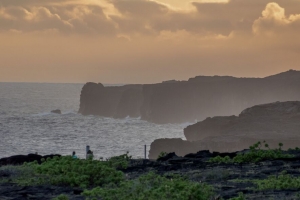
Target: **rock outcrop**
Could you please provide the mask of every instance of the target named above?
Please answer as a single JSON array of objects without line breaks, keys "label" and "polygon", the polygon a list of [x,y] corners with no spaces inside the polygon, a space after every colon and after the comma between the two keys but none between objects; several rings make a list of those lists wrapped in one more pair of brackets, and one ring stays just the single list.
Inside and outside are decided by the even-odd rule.
[{"label": "rock outcrop", "polygon": [[194,141],[201,140],[205,138],[219,136],[217,137],[238,136],[243,136],[255,139],[270,139],[274,138],[279,139],[285,139],[300,138],[299,130],[300,130],[300,101],[290,101],[288,102],[279,102],[254,106],[246,109],[237,117],[233,116],[229,117],[218,117],[208,118],[201,122],[199,122],[184,129],[185,138],[189,141]]},{"label": "rock outcrop", "polygon": [[[101,84],[92,83],[88,83],[82,88],[79,113],[86,115],[96,115],[108,117],[123,117],[130,116],[134,117],[139,116],[144,120],[156,123],[176,123],[191,122],[203,120],[208,117],[219,116],[237,115],[245,108],[260,104],[269,103],[277,101],[293,101],[300,100],[300,72],[291,70],[283,73],[263,78],[238,78],[227,76],[215,76],[211,77],[205,76],[200,76],[192,78],[187,81],[168,81],[157,84],[116,86],[112,87],[105,87]],[[221,123],[218,128],[222,128]]]},{"label": "rock outcrop", "polygon": [[171,152],[175,152],[178,155],[183,156],[187,154],[196,152],[200,150],[201,145],[201,141],[197,142],[192,142],[183,140],[178,138],[173,138],[175,139],[158,139],[151,143],[150,152],[149,150],[149,155],[148,155],[150,159],[157,159],[159,154],[162,152],[167,152],[167,153]]},{"label": "rock outcrop", "polygon": [[[40,199],[41,200],[49,200],[58,199],[58,196],[62,194],[67,195],[69,200],[83,200],[87,199],[84,196],[80,195],[83,191],[83,190],[79,188],[75,188],[64,186],[54,186],[50,185],[34,186],[26,186],[26,187],[18,185],[15,183],[1,183],[0,181],[0,199],[3,200],[25,200],[29,199],[36,200]],[[1,179],[1,174],[0,177]]]},{"label": "rock outcrop", "polygon": [[151,145],[151,149],[148,156],[153,159],[157,157],[160,152],[174,152],[178,155],[182,156],[188,153],[194,153],[200,150],[206,150],[224,152],[232,152],[247,148],[258,141],[267,141],[270,147],[276,148],[280,142],[284,144],[283,149],[294,148],[300,145],[300,136],[299,132],[300,128],[300,101],[290,101],[286,102],[279,102],[259,105],[245,109],[239,116],[218,117],[208,118],[184,129],[184,133],[187,141],[180,139],[161,139],[154,141]]},{"label": "rock outcrop", "polygon": [[57,109],[56,110],[52,110],[51,113],[60,114],[62,114],[61,110]]},{"label": "rock outcrop", "polygon": [[43,156],[36,154],[30,154],[26,155],[17,155],[9,157],[1,158],[0,161],[0,167],[6,165],[21,165],[25,163],[26,161],[27,163],[29,162],[38,161],[36,162],[40,163],[42,158],[46,159],[49,158],[53,158],[55,156],[61,157],[59,156],[62,156],[57,154],[53,155],[47,155]]}]

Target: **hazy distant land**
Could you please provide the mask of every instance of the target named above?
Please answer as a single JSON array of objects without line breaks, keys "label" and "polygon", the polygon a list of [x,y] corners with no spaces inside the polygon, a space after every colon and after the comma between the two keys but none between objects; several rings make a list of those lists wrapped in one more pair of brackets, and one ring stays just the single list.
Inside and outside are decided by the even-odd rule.
[{"label": "hazy distant land", "polygon": [[86,115],[94,115],[117,118],[134,117],[139,117],[143,120],[155,123],[179,123],[201,121],[208,117],[237,115],[243,110],[251,106],[279,101],[295,101],[300,100],[300,71],[291,70],[289,71],[263,78],[237,78],[229,76],[215,76],[211,77],[205,76],[198,76],[187,81],[168,81],[156,84],[134,85],[128,85],[112,87],[104,87],[102,84],[90,83],[85,84],[81,92],[79,113]]}]

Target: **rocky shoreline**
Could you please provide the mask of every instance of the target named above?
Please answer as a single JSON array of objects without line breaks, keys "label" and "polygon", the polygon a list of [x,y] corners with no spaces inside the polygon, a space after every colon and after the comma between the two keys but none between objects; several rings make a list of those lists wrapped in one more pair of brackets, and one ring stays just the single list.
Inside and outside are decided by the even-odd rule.
[{"label": "rocky shoreline", "polygon": [[[197,153],[187,155],[183,157],[176,156],[176,154],[171,153],[157,160],[140,160],[132,159],[127,169],[119,169],[126,175],[127,179],[134,179],[149,172],[153,171],[160,175],[169,175],[176,174],[187,178],[192,181],[206,183],[212,186],[215,190],[215,197],[212,199],[230,199],[238,196],[239,193],[243,193],[246,199],[286,199],[290,200],[299,198],[300,194],[298,189],[264,190],[265,191],[257,190],[254,180],[262,180],[267,178],[272,175],[279,176],[283,172],[294,177],[300,177],[300,150],[291,150],[283,152],[293,156],[294,157],[269,160],[265,160],[255,163],[244,163],[240,164],[234,163],[214,163],[208,162],[210,158],[218,156],[224,157],[227,156],[231,158],[235,157],[239,153],[244,153],[249,150],[245,150],[241,152],[229,153],[211,153],[208,151],[200,151]],[[80,194],[83,190],[79,188],[55,186],[51,185],[33,186],[19,186],[15,183],[11,182],[11,177],[17,176],[11,168],[11,163],[6,163],[2,161],[10,159],[2,159],[0,170],[0,200],[47,199],[52,199],[61,194],[66,194],[71,199],[77,200],[86,199]]]}]

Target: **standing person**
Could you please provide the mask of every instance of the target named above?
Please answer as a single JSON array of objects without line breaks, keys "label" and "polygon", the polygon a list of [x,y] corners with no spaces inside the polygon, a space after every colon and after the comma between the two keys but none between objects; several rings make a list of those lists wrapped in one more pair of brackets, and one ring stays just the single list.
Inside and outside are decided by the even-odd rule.
[{"label": "standing person", "polygon": [[86,155],[86,159],[93,159],[93,152],[90,150],[89,149]]},{"label": "standing person", "polygon": [[78,158],[75,151],[73,151],[72,156],[72,158],[77,159]]}]

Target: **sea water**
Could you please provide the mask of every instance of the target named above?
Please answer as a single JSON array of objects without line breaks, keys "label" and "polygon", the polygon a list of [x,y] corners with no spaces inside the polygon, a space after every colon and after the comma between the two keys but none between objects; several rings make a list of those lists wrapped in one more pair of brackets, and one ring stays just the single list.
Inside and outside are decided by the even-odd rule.
[{"label": "sea water", "polygon": [[[96,116],[84,116],[77,113],[80,101],[80,94],[83,84],[45,83],[0,83],[0,158],[20,154],[25,155],[31,153],[37,153],[42,155],[49,154],[71,155],[74,150],[78,156],[84,158],[86,145],[89,145],[96,158],[106,158],[126,153],[127,152],[135,158],[140,158],[144,157],[144,145],[147,145],[147,150],[149,150],[151,142],[159,138],[184,138],[183,129],[187,124],[170,124],[160,125],[151,123],[144,121],[139,118],[133,118],[115,119]],[[55,109],[61,109],[62,115],[50,113]]]}]

